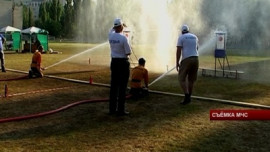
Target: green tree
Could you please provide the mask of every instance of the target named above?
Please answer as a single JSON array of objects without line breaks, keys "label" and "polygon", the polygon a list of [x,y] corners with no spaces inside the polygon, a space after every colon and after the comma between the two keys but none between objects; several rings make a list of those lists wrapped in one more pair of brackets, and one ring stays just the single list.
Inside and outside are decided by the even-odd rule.
[{"label": "green tree", "polygon": [[49,18],[49,14],[47,13],[46,6],[45,4],[41,4],[39,10],[39,18],[41,21],[42,22],[46,22]]},{"label": "green tree", "polygon": [[28,20],[29,18],[28,23],[29,28],[30,27],[36,25],[34,23],[34,19],[32,10],[29,6],[28,13]]},{"label": "green tree", "polygon": [[83,0],[77,0],[73,2],[74,12],[74,18],[75,24],[74,29],[76,32],[77,33],[76,38],[80,40],[83,36],[83,34],[84,34],[82,29],[80,27],[80,19],[82,12],[82,7],[81,9],[82,1]]},{"label": "green tree", "polygon": [[28,19],[29,21],[28,8],[29,7],[23,6],[23,29],[27,28],[28,27],[29,27],[28,23],[29,23]]},{"label": "green tree", "polygon": [[50,18],[55,21],[60,21],[60,20],[62,13],[62,7],[59,1],[60,0],[52,0],[50,3],[50,8],[49,10],[50,14]]},{"label": "green tree", "polygon": [[57,7],[57,16],[56,20],[59,22],[63,13],[63,8],[59,0],[57,0],[56,9]]},{"label": "green tree", "polygon": [[74,15],[73,0],[67,0],[65,6],[64,5],[64,10],[63,14],[64,14],[61,20],[61,23],[63,27],[63,36],[66,36],[68,38],[73,38],[74,36],[75,23],[74,22]]},{"label": "green tree", "polygon": [[27,28],[35,25],[34,22],[33,12],[32,11],[30,7],[24,6],[23,7],[23,28]]},{"label": "green tree", "polygon": [[60,22],[61,17],[63,10],[59,0],[54,0],[52,1],[51,1],[41,4],[39,10],[39,19],[36,21],[36,25],[40,27],[41,28],[46,29],[50,34],[51,35],[58,37],[61,35],[62,30]]}]

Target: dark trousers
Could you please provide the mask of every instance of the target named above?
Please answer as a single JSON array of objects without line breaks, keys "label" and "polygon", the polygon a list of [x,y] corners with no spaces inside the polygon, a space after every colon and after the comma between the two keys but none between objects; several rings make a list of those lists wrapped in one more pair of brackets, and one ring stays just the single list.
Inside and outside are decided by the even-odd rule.
[{"label": "dark trousers", "polygon": [[37,68],[33,67],[31,67],[31,71],[29,71],[29,78],[31,78],[35,76],[36,77],[43,77],[43,75]]},{"label": "dark trousers", "polygon": [[129,93],[131,94],[133,99],[137,99],[148,96],[149,94],[148,89],[144,88],[131,88]]},{"label": "dark trousers", "polygon": [[128,60],[128,59],[117,58],[113,58],[111,62],[111,81],[110,96],[109,107],[110,113],[113,113],[117,111],[120,112],[124,112],[125,110],[125,101],[127,85],[130,73],[130,68],[129,70],[130,64]]},{"label": "dark trousers", "polygon": [[0,54],[1,66],[2,72],[6,71],[5,70],[5,64],[4,61],[5,63],[4,58],[4,53],[1,52],[1,51],[0,49]]}]

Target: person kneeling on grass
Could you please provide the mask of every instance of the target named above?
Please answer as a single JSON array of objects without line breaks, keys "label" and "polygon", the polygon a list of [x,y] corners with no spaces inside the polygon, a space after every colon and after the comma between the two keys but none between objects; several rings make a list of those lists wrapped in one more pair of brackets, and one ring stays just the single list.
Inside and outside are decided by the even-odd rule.
[{"label": "person kneeling on grass", "polygon": [[[148,94],[148,84],[149,80],[148,75],[148,71],[145,67],[145,62],[146,62],[144,58],[140,58],[139,61],[138,59],[139,65],[135,67],[132,71],[131,82],[130,84],[131,88],[130,93],[135,99],[149,95]],[[144,86],[142,85],[142,81],[144,81]]]},{"label": "person kneeling on grass", "polygon": [[43,77],[42,69],[43,70],[45,69],[41,67],[41,54],[43,51],[43,46],[41,45],[37,48],[39,49],[35,51],[33,55],[31,65],[31,69],[29,71],[29,78],[36,77]]}]

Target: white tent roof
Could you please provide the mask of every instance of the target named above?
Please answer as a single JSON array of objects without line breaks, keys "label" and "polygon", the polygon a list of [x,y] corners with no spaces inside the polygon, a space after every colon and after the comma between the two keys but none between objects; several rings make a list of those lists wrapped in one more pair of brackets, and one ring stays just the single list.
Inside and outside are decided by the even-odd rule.
[{"label": "white tent roof", "polygon": [[48,31],[35,27],[32,26],[32,27],[22,30],[21,33],[29,34],[36,33],[43,33]]},{"label": "white tent roof", "polygon": [[10,32],[19,31],[19,32],[22,30],[9,26],[7,26],[2,28],[1,27],[0,32],[5,32],[3,33]]}]

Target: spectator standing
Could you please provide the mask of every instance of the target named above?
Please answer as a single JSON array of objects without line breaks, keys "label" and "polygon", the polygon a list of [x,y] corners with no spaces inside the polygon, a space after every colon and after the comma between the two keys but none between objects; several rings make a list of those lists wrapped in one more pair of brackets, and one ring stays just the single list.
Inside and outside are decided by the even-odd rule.
[{"label": "spectator standing", "polygon": [[6,40],[5,38],[1,33],[0,35],[0,53],[1,67],[2,72],[6,72],[5,68],[5,64],[4,51],[4,44]]}]

